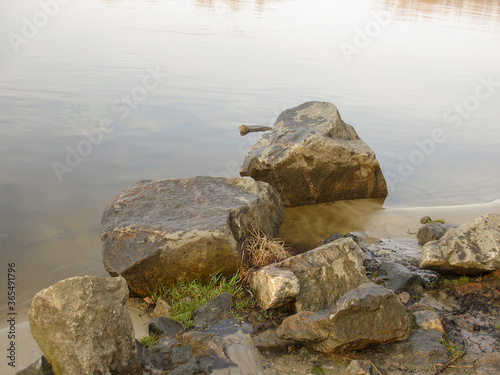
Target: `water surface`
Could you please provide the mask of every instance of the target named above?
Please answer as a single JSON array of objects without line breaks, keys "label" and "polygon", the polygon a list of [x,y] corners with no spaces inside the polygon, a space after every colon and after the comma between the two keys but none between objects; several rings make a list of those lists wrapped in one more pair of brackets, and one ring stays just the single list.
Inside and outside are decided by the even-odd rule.
[{"label": "water surface", "polygon": [[[0,1],[0,224],[1,268],[11,261],[17,264],[18,312],[25,312],[34,293],[66,277],[88,274],[105,276],[98,230],[101,213],[112,196],[138,180],[213,175],[237,175],[245,153],[258,136],[240,137],[237,128],[240,123],[271,125],[281,111],[313,99],[336,103],[342,116],[375,151],[385,175],[395,181],[384,204],[342,203],[338,207],[353,207],[357,214],[346,225],[322,207],[308,208],[319,223],[328,222],[328,231],[362,229],[375,212],[406,207],[482,204],[499,198],[500,174],[500,126],[500,7],[498,1],[374,1],[304,0],[263,1],[109,0],[70,1],[52,12],[45,25],[38,0]],[[83,143],[103,125],[111,123],[101,141],[86,150]],[[419,147],[432,137],[437,128],[442,142],[427,147],[423,160],[418,160]],[[412,157],[418,166],[403,175],[397,170]],[[150,79],[145,90],[144,79],[154,70],[159,76],[156,87]],[[85,155],[75,159],[67,156],[79,148]],[[69,168],[58,176],[53,168],[64,165]],[[326,230],[318,223],[316,237],[321,237]],[[28,30],[26,20],[37,23],[36,30]],[[5,283],[0,285],[1,301],[5,301]],[[454,109],[456,105],[468,108],[461,114]],[[300,223],[300,214],[286,216]],[[492,80],[496,83],[485,86],[483,81]],[[2,302],[0,308],[3,314],[7,303]]]}]

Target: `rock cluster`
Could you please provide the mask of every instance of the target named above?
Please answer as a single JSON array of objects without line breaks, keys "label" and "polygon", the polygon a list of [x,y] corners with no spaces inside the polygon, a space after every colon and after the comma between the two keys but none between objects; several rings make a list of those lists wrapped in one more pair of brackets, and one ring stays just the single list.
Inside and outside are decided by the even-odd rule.
[{"label": "rock cluster", "polygon": [[363,253],[360,247],[350,238],[345,238],[323,245],[317,248],[262,268],[250,276],[250,286],[255,297],[261,306],[265,309],[278,307],[292,300],[296,311],[320,311],[331,307],[343,295],[363,283],[368,282],[363,265]]},{"label": "rock cluster", "polygon": [[250,176],[259,181],[267,182],[277,189],[286,205],[298,205],[350,199],[387,197],[387,187],[378,162],[372,149],[360,139],[354,128],[343,121],[335,105],[330,103],[312,101],[280,113],[271,131],[267,132],[251,147],[240,169],[240,176]]},{"label": "rock cluster", "polygon": [[315,313],[307,311],[300,312],[285,319],[276,332],[280,338],[306,343],[319,351],[327,353],[349,350],[357,350],[373,344],[387,343],[407,338],[411,331],[410,321],[403,306],[398,297],[393,294],[390,290],[372,283],[365,283],[342,296],[332,308]]},{"label": "rock cluster", "polygon": [[473,275],[493,271],[500,268],[500,216],[496,214],[490,213],[476,219],[472,223],[463,225],[457,228],[448,230],[445,235],[438,240],[428,242],[424,245],[420,261],[420,267],[443,273],[456,273],[466,275],[468,274]]}]

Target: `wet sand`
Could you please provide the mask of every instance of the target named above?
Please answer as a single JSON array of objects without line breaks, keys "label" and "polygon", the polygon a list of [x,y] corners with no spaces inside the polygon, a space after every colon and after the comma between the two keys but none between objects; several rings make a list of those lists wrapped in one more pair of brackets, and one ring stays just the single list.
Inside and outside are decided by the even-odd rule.
[{"label": "wet sand", "polygon": [[[383,200],[377,199],[343,201],[314,205],[287,208],[279,236],[299,251],[305,251],[319,245],[332,233],[347,233],[353,231],[365,232],[369,237],[388,240],[417,249],[418,245],[415,234],[420,226],[420,217],[429,216],[434,219],[442,219],[448,222],[460,225],[471,221],[477,217],[490,212],[500,214],[500,199],[488,203],[471,205],[404,208],[383,208]],[[10,375],[26,367],[41,356],[41,352],[30,333],[26,315],[27,311],[22,311],[17,315],[16,338],[16,346],[17,356],[15,370],[7,365],[7,358],[3,356],[0,363],[1,368],[5,369],[3,374]],[[147,325],[150,318],[146,315],[134,304],[129,304],[133,321],[136,338],[140,339],[148,334]],[[7,329],[3,328],[0,332],[0,340],[3,346],[7,345]],[[38,291],[32,291],[34,295]]]}]

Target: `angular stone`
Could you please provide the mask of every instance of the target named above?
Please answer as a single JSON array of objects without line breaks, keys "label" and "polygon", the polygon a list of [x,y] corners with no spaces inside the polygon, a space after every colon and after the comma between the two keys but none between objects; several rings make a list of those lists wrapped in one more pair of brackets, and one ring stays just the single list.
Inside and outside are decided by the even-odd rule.
[{"label": "angular stone", "polygon": [[141,296],[150,295],[161,284],[167,286],[179,280],[208,280],[210,275],[218,271],[227,276],[233,275],[239,267],[241,259],[240,248],[252,227],[270,236],[277,235],[283,216],[283,204],[278,194],[270,185],[248,178],[193,177],[195,178],[152,181],[140,181],[114,197],[103,213],[100,231],[103,244],[103,262],[107,271],[112,275],[123,275],[133,293]]},{"label": "angular stone", "polygon": [[157,299],[155,309],[154,307],[153,313],[153,317],[157,318],[158,317],[164,317],[168,318],[170,315],[170,311],[172,308],[170,304],[167,300],[162,297],[161,297]]},{"label": "angular stone", "polygon": [[344,295],[333,308],[315,313],[308,311],[302,311],[285,319],[276,332],[278,336],[284,339],[293,340],[306,343],[316,350],[326,353],[341,351],[362,349],[370,345],[381,343],[387,343],[407,338],[411,331],[410,321],[401,302],[390,290],[372,283],[365,283]]},{"label": "angular stone", "polygon": [[296,311],[320,311],[333,306],[338,299],[347,292],[368,281],[363,264],[363,250],[350,238],[344,238],[321,246],[317,248],[289,258],[269,266],[263,267],[262,271],[271,268],[275,268],[288,270],[294,274],[299,281],[300,289],[293,302]]},{"label": "angular stone", "polygon": [[31,332],[55,374],[70,374],[74,375],[87,374],[142,374],[137,354],[131,318],[126,303],[129,293],[126,282],[123,278],[108,278],[85,276],[71,278],[60,281],[50,287],[39,292],[33,299],[28,315]]},{"label": "angular stone", "polygon": [[261,352],[268,353],[287,353],[289,346],[294,345],[296,342],[292,340],[286,340],[279,337],[274,329],[269,329],[259,334],[254,337],[254,344]]},{"label": "angular stone", "polygon": [[249,284],[253,294],[260,306],[265,310],[281,306],[292,300],[300,291],[300,286],[299,281],[291,270],[269,266],[254,272],[249,279]]},{"label": "angular stone", "polygon": [[186,345],[182,346],[172,347],[170,356],[173,363],[178,364],[185,363],[189,361],[193,354],[192,348]]},{"label": "angular stone", "polygon": [[386,261],[382,261],[380,265],[379,272],[379,276],[385,283],[387,288],[388,288],[395,292],[403,288],[410,287],[416,285],[420,285],[421,283],[420,277],[415,273],[414,273],[409,270],[404,266],[400,264]]},{"label": "angular stone", "polygon": [[240,169],[240,176],[250,176],[259,181],[267,182],[277,189],[286,205],[299,205],[348,199],[387,197],[387,187],[378,162],[372,149],[360,139],[353,127],[343,122],[335,105],[330,103],[313,101],[305,103],[281,113],[277,119],[271,131],[266,133],[251,147]]},{"label": "angular stone", "polygon": [[171,368],[171,359],[169,354],[171,350],[174,346],[178,344],[176,339],[173,337],[163,337],[159,339],[157,344],[143,349],[144,366],[151,369],[163,370]]},{"label": "angular stone", "polygon": [[492,271],[500,268],[500,216],[496,214],[491,213],[480,217],[469,224],[465,224],[455,229],[449,230],[439,241],[430,241],[424,245],[420,261],[420,267],[426,269],[431,269],[437,272],[446,273],[469,274],[473,275]]},{"label": "angular stone", "polygon": [[423,245],[427,242],[440,239],[446,232],[448,230],[452,228],[456,228],[458,226],[447,223],[434,222],[426,224],[418,230],[417,234],[418,244]]},{"label": "angular stone", "polygon": [[398,296],[400,300],[403,304],[405,304],[409,302],[411,298],[411,295],[407,292],[401,292],[403,293],[399,293]]},{"label": "angular stone", "polygon": [[162,336],[175,337],[177,333],[181,332],[183,328],[181,324],[169,318],[163,317],[159,317],[150,321],[148,325],[148,330],[150,334],[154,334]]},{"label": "angular stone", "polygon": [[429,310],[423,310],[421,311],[417,311],[413,313],[416,323],[421,329],[426,330],[435,330],[440,332],[445,333],[444,329],[442,325],[441,320],[439,316],[436,312]]},{"label": "angular stone", "polygon": [[234,304],[232,296],[228,293],[222,293],[208,302],[196,309],[193,314],[194,316],[194,324],[196,328],[205,328],[228,318],[232,316],[231,309]]}]

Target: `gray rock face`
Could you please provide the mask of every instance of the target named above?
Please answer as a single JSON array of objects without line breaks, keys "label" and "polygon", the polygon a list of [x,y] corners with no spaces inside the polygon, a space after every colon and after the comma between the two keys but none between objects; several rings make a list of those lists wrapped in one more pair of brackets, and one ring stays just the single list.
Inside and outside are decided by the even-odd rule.
[{"label": "gray rock face", "polygon": [[429,223],[420,228],[417,234],[417,238],[420,245],[423,245],[428,242],[433,240],[437,240],[441,238],[446,232],[448,230],[452,228],[456,228],[456,226],[448,223],[432,222],[434,223]]},{"label": "gray rock face", "polygon": [[[331,307],[342,295],[363,283],[368,282],[363,265],[363,250],[350,238],[345,238],[333,242],[262,268],[260,272],[272,273],[274,269],[284,269],[294,274],[299,283],[299,290],[294,299],[294,306],[297,311],[319,311]],[[257,284],[254,280],[252,291],[256,297],[257,301],[268,301],[267,295],[272,295],[275,288],[273,282],[266,283],[262,282]],[[289,295],[295,294],[295,284],[291,282]],[[287,302],[285,298],[283,303]]]},{"label": "gray rock face", "polygon": [[324,102],[308,102],[282,112],[277,119],[271,131],[266,133],[251,147],[240,169],[240,176],[250,176],[259,181],[267,182],[277,189],[286,205],[299,205],[348,199],[387,197],[387,187],[378,162],[372,149],[360,139],[353,127],[343,122],[335,105]]},{"label": "gray rock face", "polygon": [[103,213],[100,231],[103,244],[103,262],[107,271],[112,275],[121,275],[126,279],[130,289],[137,295],[144,296],[151,294],[160,284],[169,285],[178,280],[204,280],[217,271],[228,276],[235,273],[240,263],[240,248],[250,228],[254,227],[271,236],[277,235],[283,216],[283,204],[278,194],[270,185],[247,178],[194,177],[187,179],[176,179],[153,181],[140,181],[113,198]]},{"label": "gray rock face", "polygon": [[159,317],[154,319],[149,322],[148,327],[149,334],[153,334],[170,337],[175,337],[177,333],[181,332],[183,328],[181,324],[169,318],[163,317]]},{"label": "gray rock face", "polygon": [[[406,374],[410,373],[421,374],[431,374],[435,372],[435,368],[432,364],[439,363],[443,364],[449,361],[446,348],[441,342],[442,336],[440,332],[432,330],[413,330],[407,340],[391,343],[387,345],[381,345],[372,349],[376,352],[383,353],[383,357],[389,357],[404,371],[396,373]],[[383,372],[388,374],[393,372]]]},{"label": "gray rock face", "polygon": [[421,279],[417,274],[412,272],[404,266],[400,264],[386,261],[382,261],[379,270],[379,276],[385,283],[388,288],[395,292],[403,288],[421,284]]},{"label": "gray rock face", "polygon": [[107,278],[86,276],[84,277],[75,277],[60,281],[52,286],[39,292],[33,299],[28,315],[31,332],[55,374],[85,375],[90,374],[142,374],[137,354],[131,318],[125,304],[129,294],[126,282],[123,278]]},{"label": "gray rock face", "polygon": [[370,345],[406,339],[411,331],[410,321],[401,302],[390,290],[372,283],[365,283],[344,295],[333,308],[315,313],[307,311],[300,312],[285,319],[276,332],[278,336],[284,339],[293,340],[306,343],[316,350],[326,353],[341,351],[361,349]]},{"label": "gray rock face", "polygon": [[476,219],[472,223],[463,225],[455,229],[449,230],[439,241],[430,241],[424,245],[420,261],[420,267],[443,273],[471,274],[472,275],[500,269],[500,216],[496,214],[490,213]]},{"label": "gray rock face", "polygon": [[194,322],[195,328],[205,328],[228,318],[232,316],[231,309],[234,304],[232,296],[228,293],[222,293],[198,308],[194,312]]}]

